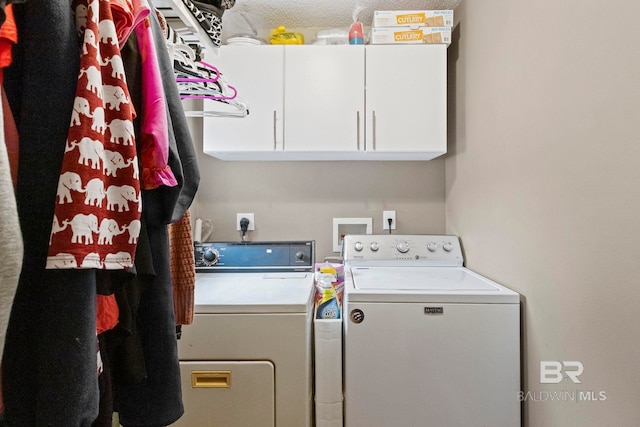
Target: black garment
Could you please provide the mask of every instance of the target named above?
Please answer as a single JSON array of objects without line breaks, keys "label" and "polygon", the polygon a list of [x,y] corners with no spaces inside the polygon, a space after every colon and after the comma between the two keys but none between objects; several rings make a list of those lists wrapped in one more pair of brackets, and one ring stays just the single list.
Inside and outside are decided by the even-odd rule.
[{"label": "black garment", "polygon": [[[143,190],[143,218],[151,250],[152,266],[142,267],[139,263],[143,261],[136,256],[136,266],[139,283],[142,287],[136,316],[137,332],[142,348],[147,376],[140,382],[115,385],[115,400],[120,422],[124,426],[163,426],[175,422],[183,413],[180,376],[176,340],[167,225],[181,218],[192,202],[198,187],[200,177],[194,148],[180,98],[164,38],[155,14],[150,14],[150,21],[168,107],[169,139],[170,144],[168,162],[178,183],[176,187],[161,186],[153,190]],[[139,85],[135,83],[139,76],[139,66],[136,55],[123,51],[128,84],[134,87]],[[128,49],[135,49],[137,44],[127,43]],[[135,100],[138,95],[134,88],[131,97]]]},{"label": "black garment", "polygon": [[153,253],[153,263],[157,276],[149,283],[141,297],[137,315],[138,331],[144,354],[147,376],[142,381],[132,384],[115,384],[116,408],[119,414],[120,423],[125,427],[138,426],[167,426],[181,417],[184,411],[182,403],[181,384],[175,330],[168,247],[168,235],[166,226],[146,227]]},{"label": "black garment", "polygon": [[46,258],[56,198],[57,185],[69,127],[79,69],[80,50],[69,0],[31,0],[14,7],[20,42],[13,48],[13,64],[4,71],[4,83],[20,137],[20,158],[16,196],[24,243],[24,262],[9,321],[3,358],[3,385],[7,424],[14,426],[89,427],[98,413],[98,390],[96,354],[95,305],[96,292],[95,273],[91,270],[45,271]]}]

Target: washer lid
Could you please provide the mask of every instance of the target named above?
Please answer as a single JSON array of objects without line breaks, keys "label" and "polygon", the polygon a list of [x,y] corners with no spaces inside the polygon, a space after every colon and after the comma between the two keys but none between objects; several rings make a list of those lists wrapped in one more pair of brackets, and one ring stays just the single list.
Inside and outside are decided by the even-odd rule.
[{"label": "washer lid", "polygon": [[430,302],[495,303],[518,303],[520,298],[518,294],[502,286],[463,267],[351,267],[350,272],[350,282],[346,286],[350,301],[371,302],[417,302],[421,301]]},{"label": "washer lid", "polygon": [[196,278],[194,298],[195,304],[195,313],[305,313],[309,311],[314,289],[313,282],[313,273],[202,273],[196,274]]}]

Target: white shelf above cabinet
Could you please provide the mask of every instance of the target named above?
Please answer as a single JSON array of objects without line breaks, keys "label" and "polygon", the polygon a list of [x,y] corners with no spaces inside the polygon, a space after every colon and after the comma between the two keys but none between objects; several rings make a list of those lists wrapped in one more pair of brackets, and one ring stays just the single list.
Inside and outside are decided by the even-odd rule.
[{"label": "white shelf above cabinet", "polygon": [[205,50],[208,57],[217,53],[219,49],[212,41],[206,32],[181,0],[154,0],[153,4],[164,16],[167,21],[183,38],[188,43],[197,43]]}]

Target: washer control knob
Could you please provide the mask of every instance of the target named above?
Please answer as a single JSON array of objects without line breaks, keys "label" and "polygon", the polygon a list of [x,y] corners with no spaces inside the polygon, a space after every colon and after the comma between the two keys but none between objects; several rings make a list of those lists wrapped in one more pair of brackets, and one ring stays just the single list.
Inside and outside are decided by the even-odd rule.
[{"label": "washer control knob", "polygon": [[432,252],[434,252],[436,251],[438,246],[437,243],[433,242],[429,242],[427,245],[427,249]]},{"label": "washer control knob", "polygon": [[362,243],[363,242],[357,241],[359,242],[355,242],[354,247],[354,249],[358,252],[362,251],[364,247]]},{"label": "washer control knob", "polygon": [[216,265],[219,259],[219,255],[216,249],[212,248],[210,248],[205,250],[203,254],[203,258],[204,262],[208,265]]},{"label": "washer control knob", "polygon": [[450,252],[453,248],[453,244],[450,242],[447,242],[443,243],[443,248],[446,252]]},{"label": "washer control knob", "polygon": [[371,251],[376,252],[379,250],[379,244],[376,242],[372,242],[370,245],[370,247]]},{"label": "washer control knob", "polygon": [[299,252],[296,252],[295,256],[297,260],[303,260],[304,258],[304,253],[301,251],[297,251]]},{"label": "washer control knob", "polygon": [[396,246],[397,250],[401,253],[406,253],[409,251],[410,247],[408,242],[406,241],[401,241],[396,244]]}]

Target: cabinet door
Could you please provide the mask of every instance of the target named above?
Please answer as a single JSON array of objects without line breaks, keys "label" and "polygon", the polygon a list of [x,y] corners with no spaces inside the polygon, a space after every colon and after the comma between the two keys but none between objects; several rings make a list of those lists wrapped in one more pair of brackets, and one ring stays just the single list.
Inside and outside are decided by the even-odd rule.
[{"label": "cabinet door", "polygon": [[[205,117],[203,126],[204,152],[224,158],[230,153],[239,153],[256,152],[271,153],[282,150],[283,86],[283,46],[221,46],[218,56],[207,60],[220,69],[229,84],[237,90],[237,95],[249,104],[249,114],[244,117]],[[203,108],[206,113],[208,103],[217,102],[208,100],[203,102]]]},{"label": "cabinet door", "polygon": [[319,153],[353,151],[364,149],[364,46],[343,45],[339,46],[285,46],[284,147],[285,151],[314,151]]},{"label": "cabinet door", "polygon": [[392,152],[399,153],[423,153],[414,160],[432,158],[446,152],[447,71],[446,45],[367,45],[366,50],[366,101],[367,105],[366,120],[366,152],[383,156]]}]

